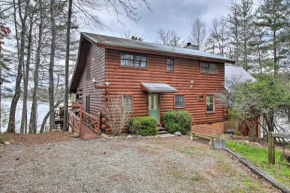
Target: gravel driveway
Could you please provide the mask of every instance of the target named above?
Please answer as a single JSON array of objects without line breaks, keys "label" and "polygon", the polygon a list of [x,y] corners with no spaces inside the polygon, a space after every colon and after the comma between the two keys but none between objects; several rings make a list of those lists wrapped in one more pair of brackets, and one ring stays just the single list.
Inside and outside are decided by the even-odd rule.
[{"label": "gravel driveway", "polygon": [[72,139],[68,141],[34,145],[18,145],[0,146],[0,192],[117,192],[124,192],[128,193],[133,192],[254,192],[279,192],[264,181],[258,178],[238,163],[220,151],[212,150],[209,145],[196,141],[190,141],[188,137],[182,136],[183,137],[140,139],[108,139],[102,138],[91,140]]}]

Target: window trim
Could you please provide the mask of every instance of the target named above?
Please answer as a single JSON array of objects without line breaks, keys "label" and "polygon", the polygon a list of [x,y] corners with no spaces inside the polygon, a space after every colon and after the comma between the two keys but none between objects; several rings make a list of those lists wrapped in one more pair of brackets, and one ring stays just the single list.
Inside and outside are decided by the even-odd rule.
[{"label": "window trim", "polygon": [[[165,66],[166,72],[170,73],[174,73],[175,71],[175,59],[173,58],[166,58],[165,63],[166,65]],[[173,70],[172,71],[168,71],[167,68],[167,60],[169,59],[173,60]]]},{"label": "window trim", "polygon": [[134,110],[134,104],[133,95],[131,94],[123,94],[122,96],[124,100],[125,95],[126,96],[130,96],[131,98],[131,111],[128,112],[133,112]]},{"label": "window trim", "polygon": [[[215,113],[215,109],[216,111],[215,106],[215,96],[213,95],[206,95],[206,101],[205,99],[206,106],[206,110],[207,114],[211,114]],[[213,111],[208,111],[207,108],[207,97],[211,97],[209,96],[213,97]]]},{"label": "window trim", "polygon": [[[200,101],[204,101],[205,99],[205,95],[203,94],[198,94],[198,100]],[[201,95],[203,98],[204,99],[200,99]]]},{"label": "window trim", "polygon": [[[218,63],[214,62],[200,61],[200,66],[199,64],[200,68],[200,74],[215,75],[219,74],[218,73]],[[208,72],[209,73],[203,72],[202,73],[202,68],[201,64],[203,63],[208,63],[208,65],[213,64],[217,65],[216,66],[216,73],[212,73]]]},{"label": "window trim", "polygon": [[[184,94],[174,94],[174,108],[177,109],[185,109],[186,107],[186,95]],[[176,107],[176,96],[184,96],[184,107]]]},{"label": "window trim", "polygon": [[[125,52],[119,52],[119,66],[123,68],[123,67],[126,68],[144,69],[148,69],[149,59],[148,55],[146,54],[139,53]],[[126,66],[122,65],[122,54],[134,55],[133,56],[133,66]],[[138,56],[145,56],[146,58],[146,67],[136,67],[135,64],[135,57]]]}]

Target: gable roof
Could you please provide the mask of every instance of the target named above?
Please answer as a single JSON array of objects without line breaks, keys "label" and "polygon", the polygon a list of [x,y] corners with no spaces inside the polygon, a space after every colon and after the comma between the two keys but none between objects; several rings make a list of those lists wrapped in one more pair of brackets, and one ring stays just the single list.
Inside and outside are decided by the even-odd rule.
[{"label": "gable roof", "polygon": [[95,43],[110,46],[135,49],[143,50],[166,53],[176,54],[178,55],[189,56],[207,59],[212,59],[217,60],[223,62],[235,63],[235,61],[221,56],[212,54],[198,50],[197,50],[186,48],[175,47],[163,45],[159,44],[133,40],[122,38],[110,36],[102,35],[99,34],[85,33],[83,31],[82,36],[83,36],[87,39]]},{"label": "gable roof", "polygon": [[257,81],[256,80],[253,76],[241,67],[240,66],[226,65],[225,66],[225,87],[227,90],[231,90],[231,87],[234,85],[240,84],[244,83],[249,80],[253,82]]}]

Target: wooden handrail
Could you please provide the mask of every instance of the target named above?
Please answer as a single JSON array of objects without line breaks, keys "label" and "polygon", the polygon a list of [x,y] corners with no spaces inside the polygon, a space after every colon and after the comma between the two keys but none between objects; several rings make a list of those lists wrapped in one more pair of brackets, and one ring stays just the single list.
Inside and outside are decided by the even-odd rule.
[{"label": "wooden handrail", "polygon": [[79,108],[79,117],[75,115],[73,111],[71,109],[69,112],[69,118],[68,116],[70,126],[74,129],[72,130],[78,132],[81,137],[82,135],[82,124],[84,124],[89,128],[96,132],[98,134],[100,134],[100,131],[101,119],[91,114],[84,111],[83,108],[83,104],[79,104],[73,103],[71,107],[72,108]]}]

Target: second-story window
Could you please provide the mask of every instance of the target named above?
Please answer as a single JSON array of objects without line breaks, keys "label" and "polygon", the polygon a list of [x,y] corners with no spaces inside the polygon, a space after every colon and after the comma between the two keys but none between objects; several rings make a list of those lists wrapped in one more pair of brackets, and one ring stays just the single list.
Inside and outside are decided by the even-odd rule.
[{"label": "second-story window", "polygon": [[174,70],[174,60],[172,59],[167,59],[167,67],[166,68],[168,72],[173,72]]},{"label": "second-story window", "polygon": [[217,65],[216,63],[212,63],[202,62],[200,63],[201,67],[201,73],[213,74],[217,74]]},{"label": "second-story window", "polygon": [[147,56],[143,55],[139,55],[123,53],[121,55],[121,66],[132,67],[143,68],[147,68]]}]

